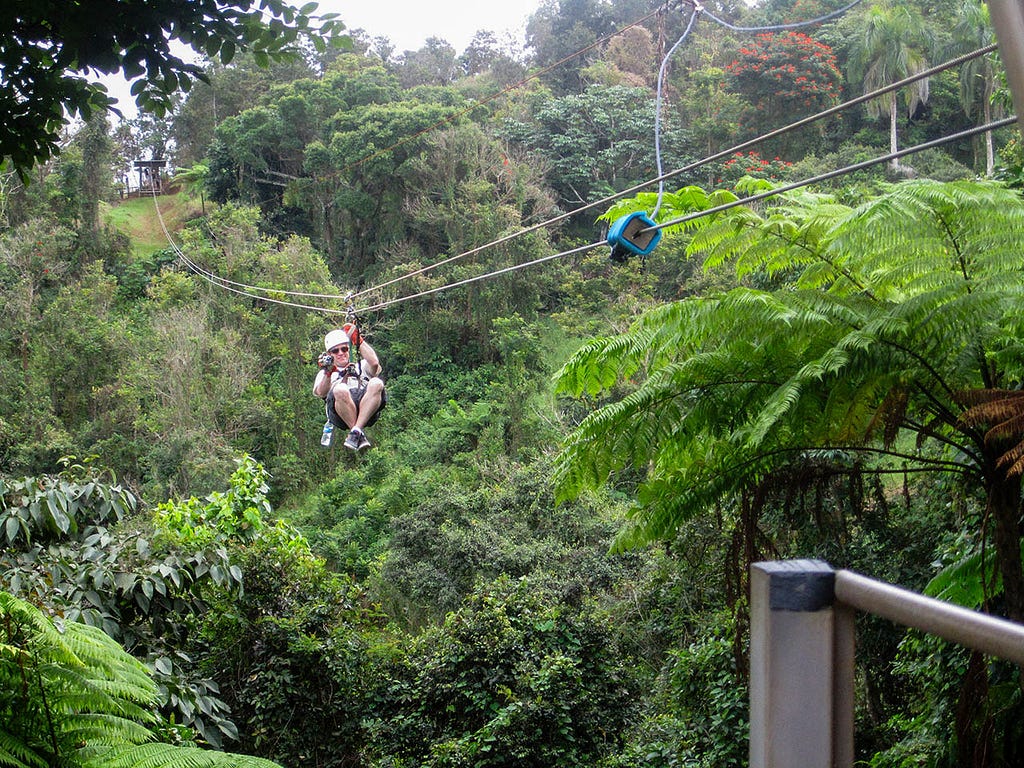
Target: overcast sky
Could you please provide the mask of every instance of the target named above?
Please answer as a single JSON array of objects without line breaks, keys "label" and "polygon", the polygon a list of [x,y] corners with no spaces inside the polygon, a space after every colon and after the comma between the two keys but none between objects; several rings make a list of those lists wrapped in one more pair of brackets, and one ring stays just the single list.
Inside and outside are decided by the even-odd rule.
[{"label": "overcast sky", "polygon": [[337,12],[348,29],[364,29],[372,36],[386,36],[394,43],[398,52],[420,49],[428,37],[437,37],[448,41],[461,54],[478,30],[493,31],[501,43],[506,32],[511,33],[521,42],[527,18],[540,6],[540,0],[320,0],[318,12]]}]

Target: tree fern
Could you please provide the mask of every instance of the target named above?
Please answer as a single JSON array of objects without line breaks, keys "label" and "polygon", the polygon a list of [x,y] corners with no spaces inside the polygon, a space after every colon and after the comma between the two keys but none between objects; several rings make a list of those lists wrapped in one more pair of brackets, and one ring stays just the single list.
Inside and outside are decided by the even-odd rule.
[{"label": "tree fern", "polygon": [[[1024,325],[1020,319],[1024,288],[1019,243],[1024,240],[1024,204],[1016,194],[992,183],[912,181],[896,186],[880,198],[850,210],[825,197],[791,195],[758,211],[742,207],[721,213],[694,230],[687,252],[705,258],[705,267],[731,265],[740,276],[780,286],[774,290],[739,288],[716,296],[688,299],[649,311],[623,337],[586,344],[558,373],[558,390],[571,395],[609,393],[618,381],[631,378],[635,391],[596,410],[571,433],[555,465],[563,494],[571,496],[629,466],[644,472],[635,507],[618,543],[633,544],[672,536],[681,522],[781,470],[799,466],[814,449],[836,448],[856,457],[860,467],[887,470],[898,434],[916,433],[918,448],[896,457],[910,471],[951,470],[990,490],[1011,484],[999,505],[1019,496],[1018,461],[1023,453],[1024,420],[1004,420],[998,428],[1006,453],[996,453],[965,411],[959,392],[1020,385],[1024,374]],[[1013,575],[1012,553],[1020,550],[1019,540],[1001,543],[1003,573],[1010,603],[1024,609],[1024,579]],[[993,508],[992,512],[1016,518],[1017,508]]]},{"label": "tree fern", "polygon": [[102,631],[89,625],[49,619],[37,607],[0,591],[0,766],[27,768],[56,765],[71,766],[151,765],[165,767],[250,766],[264,768],[275,764],[265,760],[168,744],[155,744],[157,686],[145,667]]}]

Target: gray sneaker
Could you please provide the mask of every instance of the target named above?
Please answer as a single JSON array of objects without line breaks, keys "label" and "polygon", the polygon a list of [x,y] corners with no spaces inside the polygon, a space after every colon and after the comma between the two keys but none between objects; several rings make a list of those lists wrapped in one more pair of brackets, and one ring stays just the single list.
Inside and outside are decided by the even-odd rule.
[{"label": "gray sneaker", "polygon": [[352,429],[349,433],[344,442],[344,446],[349,449],[355,451],[359,449],[362,440],[366,440],[360,429]]},{"label": "gray sneaker", "polygon": [[371,447],[372,444],[363,432],[359,430],[359,440],[357,450],[362,451]]}]

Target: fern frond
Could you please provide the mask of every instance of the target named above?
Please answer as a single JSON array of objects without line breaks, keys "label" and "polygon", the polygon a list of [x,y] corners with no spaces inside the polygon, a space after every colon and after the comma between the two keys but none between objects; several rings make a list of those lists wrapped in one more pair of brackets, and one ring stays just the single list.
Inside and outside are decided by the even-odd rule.
[{"label": "fern frond", "polygon": [[252,756],[159,743],[150,743],[122,749],[112,749],[96,755],[88,764],[97,768],[281,768],[278,764],[269,760]]},{"label": "fern frond", "polygon": [[980,550],[942,569],[925,587],[923,594],[972,609],[979,609],[983,604],[987,594],[989,598],[999,595],[1002,591],[1001,575],[996,563],[995,551],[991,548],[987,550]]},{"label": "fern frond", "polygon": [[1019,416],[1024,408],[1024,392],[1018,390],[990,389],[976,390],[961,391],[956,394],[958,402],[970,406],[961,416],[962,421],[969,425],[977,425],[996,422],[1002,422]]},{"label": "fern frond", "polygon": [[832,249],[860,261],[863,273],[871,277],[871,291],[878,296],[920,293],[944,282],[973,280],[991,271],[1005,274],[1007,270],[1020,271],[1019,242],[1024,233],[1024,207],[1016,194],[998,184],[973,182],[943,183],[925,180],[906,182],[896,186],[890,194],[862,205],[836,226]]},{"label": "fern frond", "polygon": [[0,729],[0,765],[12,768],[47,768],[47,763],[35,750],[12,734]]},{"label": "fern frond", "polygon": [[[66,737],[68,743],[85,743],[93,745],[111,745],[140,744],[154,739],[152,731],[143,724],[121,716],[68,710],[61,708],[62,714],[75,716],[63,718],[60,729],[61,734]],[[154,718],[147,716],[146,721],[155,722]],[[66,698],[63,703],[68,703]]]},{"label": "fern frond", "polygon": [[745,454],[727,439],[716,440],[707,435],[679,446],[679,451],[664,465],[660,464],[654,476],[642,486],[638,493],[637,503],[628,513],[626,524],[613,541],[613,550],[621,551],[653,541],[669,539],[683,523],[702,513],[721,499],[739,491],[746,476],[770,473],[773,463],[768,456]]},{"label": "fern frond", "polygon": [[622,379],[627,379],[639,369],[645,355],[645,340],[641,337],[623,334],[613,337],[599,338],[586,343],[570,358],[554,376],[555,393],[578,397],[584,394],[595,396],[610,389]]}]

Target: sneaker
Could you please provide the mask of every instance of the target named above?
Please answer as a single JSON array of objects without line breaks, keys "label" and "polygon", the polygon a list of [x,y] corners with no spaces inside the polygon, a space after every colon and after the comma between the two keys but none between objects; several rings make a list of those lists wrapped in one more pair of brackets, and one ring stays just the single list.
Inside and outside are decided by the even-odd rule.
[{"label": "sneaker", "polygon": [[361,430],[359,433],[359,440],[357,448],[360,451],[370,448],[372,444],[366,436]]},{"label": "sneaker", "polygon": [[349,449],[355,451],[359,449],[361,440],[365,440],[365,437],[359,429],[352,429],[349,433],[344,442],[344,446]]}]

